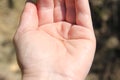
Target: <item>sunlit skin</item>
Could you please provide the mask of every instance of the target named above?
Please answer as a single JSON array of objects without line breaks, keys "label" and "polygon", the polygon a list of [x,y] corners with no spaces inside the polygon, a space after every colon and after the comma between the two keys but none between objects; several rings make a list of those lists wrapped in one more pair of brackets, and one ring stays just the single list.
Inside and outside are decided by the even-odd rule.
[{"label": "sunlit skin", "polygon": [[89,4],[88,0],[38,0],[36,5],[30,2],[26,3],[20,22],[18,30],[16,32],[14,39],[15,44],[17,53],[17,57],[19,65],[21,69],[23,77],[23,80],[84,80],[86,77],[90,69],[94,56],[96,44],[96,41],[93,29]]}]

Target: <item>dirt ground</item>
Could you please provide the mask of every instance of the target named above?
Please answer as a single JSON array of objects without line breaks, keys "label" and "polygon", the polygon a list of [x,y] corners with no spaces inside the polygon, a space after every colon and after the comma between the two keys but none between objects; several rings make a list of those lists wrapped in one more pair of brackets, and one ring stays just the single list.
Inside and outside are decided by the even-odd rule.
[{"label": "dirt ground", "polygon": [[[97,41],[97,48],[96,52],[95,59],[90,72],[86,80],[120,80],[120,39],[120,27],[119,29],[120,23],[119,25],[120,19],[120,12],[116,9],[120,8],[119,4],[120,2],[117,0],[90,0],[91,7],[93,20],[95,30]],[[19,68],[17,64],[15,51],[12,40],[15,32],[19,23],[20,15],[24,6],[25,0],[0,0],[0,80],[21,80],[21,77]]]}]

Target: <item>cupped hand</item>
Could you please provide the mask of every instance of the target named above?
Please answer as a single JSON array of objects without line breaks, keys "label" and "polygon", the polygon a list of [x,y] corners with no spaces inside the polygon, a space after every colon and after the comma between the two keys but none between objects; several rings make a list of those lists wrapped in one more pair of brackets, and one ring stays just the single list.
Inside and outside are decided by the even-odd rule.
[{"label": "cupped hand", "polygon": [[[43,79],[44,76],[48,77],[47,80],[62,80],[63,78],[67,80],[84,80],[84,79],[88,73],[92,63],[95,51],[96,43],[95,37],[93,29],[89,4],[88,0],[38,0],[36,4],[29,2],[26,3],[21,19],[19,27],[15,35],[14,39],[17,52],[17,58],[20,66],[23,73],[23,77],[25,74],[26,78],[31,78],[31,76],[36,77],[36,76]],[[27,79],[30,80],[34,80],[32,79]]]}]

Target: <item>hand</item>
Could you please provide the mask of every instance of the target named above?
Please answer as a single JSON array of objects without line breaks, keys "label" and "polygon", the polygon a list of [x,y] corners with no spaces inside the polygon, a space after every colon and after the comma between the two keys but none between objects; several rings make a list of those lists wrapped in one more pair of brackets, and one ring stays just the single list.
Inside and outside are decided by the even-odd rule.
[{"label": "hand", "polygon": [[20,66],[23,73],[23,79],[26,80],[42,80],[40,79],[47,80],[84,80],[89,71],[90,68],[92,63],[95,51],[96,43],[95,37],[92,24],[91,15],[89,7],[89,3],[88,0],[38,0],[36,5],[30,2],[27,2],[25,8],[21,17],[21,19],[19,27],[15,35],[14,39],[17,52],[18,61]]}]

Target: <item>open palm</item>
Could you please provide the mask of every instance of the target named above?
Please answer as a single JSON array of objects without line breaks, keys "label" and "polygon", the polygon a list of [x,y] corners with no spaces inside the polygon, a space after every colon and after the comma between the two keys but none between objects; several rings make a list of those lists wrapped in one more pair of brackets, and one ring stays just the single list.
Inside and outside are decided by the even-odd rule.
[{"label": "open palm", "polygon": [[18,60],[22,69],[23,73],[30,74],[35,73],[40,73],[56,75],[59,77],[64,77],[67,79],[79,80],[83,80],[86,76],[89,70],[94,56],[95,50],[95,38],[93,29],[92,24],[88,0],[38,0],[37,4],[34,4],[30,2],[27,2],[21,18],[20,24],[18,29],[14,38],[17,51]]}]

